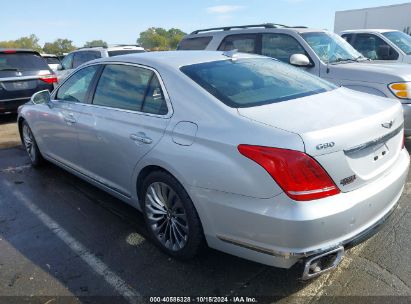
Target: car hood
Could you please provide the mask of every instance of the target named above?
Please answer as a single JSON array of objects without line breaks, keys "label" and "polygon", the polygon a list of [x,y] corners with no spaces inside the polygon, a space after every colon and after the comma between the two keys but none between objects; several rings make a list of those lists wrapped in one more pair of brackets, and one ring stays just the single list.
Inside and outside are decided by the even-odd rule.
[{"label": "car hood", "polygon": [[411,81],[411,66],[401,63],[385,63],[369,61],[365,61],[363,62],[356,62],[333,64],[329,64],[329,73],[327,74],[327,78],[342,79],[353,81],[387,84],[395,82],[406,81]]}]

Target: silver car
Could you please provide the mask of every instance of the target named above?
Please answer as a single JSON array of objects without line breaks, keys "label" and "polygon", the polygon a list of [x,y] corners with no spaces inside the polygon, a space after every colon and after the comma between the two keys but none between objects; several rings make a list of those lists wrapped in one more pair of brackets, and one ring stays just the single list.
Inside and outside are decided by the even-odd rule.
[{"label": "silver car", "polygon": [[335,267],[344,255],[344,246],[351,246],[372,234],[394,209],[404,188],[409,166],[409,156],[404,146],[403,114],[400,102],[338,87],[319,78],[273,59],[257,55],[226,52],[187,51],[136,54],[96,60],[81,66],[51,94],[45,91],[33,95],[32,102],[20,107],[18,119],[20,133],[33,165],[37,166],[45,159],[88,181],[142,211],[153,242],[171,256],[186,259],[195,256],[205,245],[247,259],[276,267],[289,268],[300,261],[305,261],[302,277],[308,279]]}]

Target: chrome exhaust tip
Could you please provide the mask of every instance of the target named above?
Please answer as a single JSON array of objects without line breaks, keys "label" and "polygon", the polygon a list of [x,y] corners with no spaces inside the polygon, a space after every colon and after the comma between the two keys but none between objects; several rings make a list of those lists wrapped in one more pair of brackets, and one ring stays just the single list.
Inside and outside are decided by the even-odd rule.
[{"label": "chrome exhaust tip", "polygon": [[316,277],[322,274],[335,268],[341,261],[344,255],[344,246],[339,247],[334,249],[315,256],[311,257],[307,260],[304,265],[304,269],[301,280],[308,280]]}]

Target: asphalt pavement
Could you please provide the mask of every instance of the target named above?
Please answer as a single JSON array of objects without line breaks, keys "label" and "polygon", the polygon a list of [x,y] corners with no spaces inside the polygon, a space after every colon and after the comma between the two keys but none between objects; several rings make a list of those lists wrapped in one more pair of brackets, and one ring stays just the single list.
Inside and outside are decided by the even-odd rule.
[{"label": "asphalt pavement", "polygon": [[[376,236],[348,251],[343,261],[337,269],[309,282],[299,282],[299,266],[288,270],[272,268],[209,249],[196,259],[186,262],[177,261],[160,252],[146,237],[142,216],[138,211],[50,163],[39,169],[32,168],[22,147],[0,150],[0,303],[118,303],[130,303],[142,301],[150,301],[150,297],[191,296],[194,301],[210,301],[196,297],[222,296],[255,298],[261,303],[271,302],[290,303],[411,303],[411,211],[410,207],[411,187],[409,180],[398,207],[382,229]],[[407,142],[407,148],[411,149],[411,142]],[[173,302],[168,298],[161,299]],[[151,303],[159,299],[153,298]]]}]

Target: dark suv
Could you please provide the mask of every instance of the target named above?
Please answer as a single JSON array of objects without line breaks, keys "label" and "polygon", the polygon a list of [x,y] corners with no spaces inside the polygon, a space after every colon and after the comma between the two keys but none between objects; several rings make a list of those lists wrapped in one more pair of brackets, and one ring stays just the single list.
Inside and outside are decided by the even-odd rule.
[{"label": "dark suv", "polygon": [[9,113],[16,113],[19,106],[27,102],[33,94],[39,91],[44,90],[52,91],[57,80],[56,76],[49,67],[45,60],[36,52],[32,50],[12,49],[0,49],[0,114]]}]

